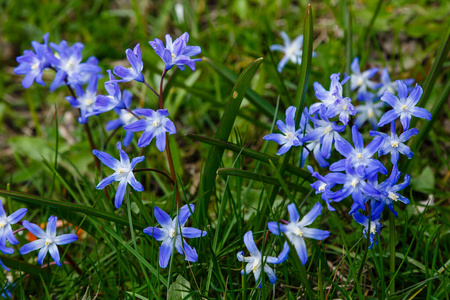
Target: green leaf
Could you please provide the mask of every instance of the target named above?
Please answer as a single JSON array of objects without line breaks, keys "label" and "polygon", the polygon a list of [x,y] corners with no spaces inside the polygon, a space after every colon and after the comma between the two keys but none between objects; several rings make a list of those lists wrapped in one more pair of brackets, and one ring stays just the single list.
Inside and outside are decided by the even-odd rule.
[{"label": "green leaf", "polygon": [[168,300],[176,300],[189,299],[191,298],[186,298],[189,294],[190,284],[183,276],[179,275],[178,275],[175,281],[170,286],[167,297]]},{"label": "green leaf", "polygon": [[[263,60],[264,59],[260,58],[251,63],[241,74],[231,92],[226,109],[221,119],[216,135],[216,139],[223,141],[227,141],[230,134],[237,115],[241,104],[246,92],[250,86],[251,81]],[[203,189],[204,193],[202,201],[203,212],[205,213],[215,184],[216,173],[221,161],[224,150],[214,146],[210,149],[204,170],[203,184]]]},{"label": "green leaf", "polygon": [[423,170],[419,176],[414,178],[411,180],[411,184],[414,189],[414,190],[426,193],[432,192],[434,190],[435,180],[434,172],[430,166],[426,166]]}]

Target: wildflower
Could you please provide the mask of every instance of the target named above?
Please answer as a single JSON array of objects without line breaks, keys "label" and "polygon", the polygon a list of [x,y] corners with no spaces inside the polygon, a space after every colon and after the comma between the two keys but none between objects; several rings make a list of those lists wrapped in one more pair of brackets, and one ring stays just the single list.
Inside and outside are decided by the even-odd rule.
[{"label": "wildflower", "polygon": [[141,183],[136,180],[133,173],[133,170],[137,163],[142,162],[145,158],[144,156],[136,157],[131,160],[131,164],[128,156],[121,148],[121,144],[119,141],[117,144],[117,148],[120,154],[120,162],[107,153],[97,150],[93,150],[93,154],[99,158],[101,162],[107,166],[115,171],[113,174],[103,179],[96,187],[96,189],[102,189],[108,185],[115,181],[120,181],[116,192],[115,199],[115,205],[117,209],[121,207],[126,190],[127,184],[130,184],[134,190],[139,191],[143,191],[144,189]]},{"label": "wildflower", "polygon": [[[126,109],[121,109],[115,108],[114,111],[120,116],[117,119],[109,121],[108,122],[106,126],[106,130],[108,131],[113,130],[120,126],[125,126],[139,120],[132,114],[136,112],[134,110],[133,113],[130,112]],[[126,147],[130,144],[132,139],[134,135],[134,133],[130,131],[126,131],[123,142],[123,146]]]},{"label": "wildflower", "polygon": [[[326,160],[321,153],[321,144],[318,138],[314,140],[310,140],[305,143],[300,155],[301,163],[301,167],[303,167],[307,157],[308,157],[310,150],[321,167],[328,167],[329,163]],[[298,138],[301,140],[309,133],[314,129],[311,126],[308,121],[309,121],[307,112],[306,108],[305,111],[302,115],[300,122],[300,129],[301,131]]]},{"label": "wildflower", "polygon": [[357,112],[354,124],[358,128],[362,127],[365,122],[369,121],[373,128],[376,128],[379,119],[382,114],[382,108],[385,104],[381,101],[373,102],[374,94],[367,92],[364,93],[358,93],[357,99],[364,103],[355,107],[356,112]]},{"label": "wildflower", "polygon": [[166,131],[170,134],[176,134],[176,129],[174,123],[167,117],[168,113],[167,109],[159,109],[155,112],[154,110],[148,109],[137,109],[133,111],[138,115],[146,117],[123,127],[125,130],[133,132],[144,131],[138,141],[138,147],[144,147],[150,144],[154,137],[156,137],[156,145],[160,152],[164,151],[166,144]]},{"label": "wildflower", "polygon": [[80,116],[78,120],[80,124],[85,124],[87,121],[87,115],[92,115],[96,113],[95,108],[94,110],[97,90],[98,75],[94,74],[89,82],[85,92],[80,84],[75,84],[75,92],[77,97],[69,96],[66,97],[66,100],[70,103],[72,107],[80,109]]},{"label": "wildflower", "polygon": [[361,73],[359,65],[359,59],[357,56],[353,61],[351,65],[351,69],[353,73],[351,75],[351,89],[352,91],[358,89],[358,93],[365,92],[366,92],[368,87],[373,90],[378,88],[379,84],[369,80],[371,78],[377,73],[379,69],[377,68],[373,68],[365,71]]},{"label": "wildflower", "polygon": [[[345,128],[345,125],[338,125],[334,122],[329,121],[328,117],[326,115],[326,109],[322,106],[319,115],[320,119],[310,116],[309,115],[309,119],[315,124],[315,128],[311,131],[307,133],[303,139],[302,143],[315,140],[319,140],[321,147],[321,154],[324,159],[328,159],[331,155],[331,150],[333,142],[341,138],[338,132],[343,132]],[[306,109],[304,113],[307,113]]]},{"label": "wildflower", "polygon": [[31,86],[34,81],[39,84],[44,86],[46,85],[42,78],[44,69],[50,66],[47,56],[52,50],[48,47],[48,42],[49,34],[47,33],[43,36],[44,44],[41,44],[36,41],[32,41],[32,47],[34,48],[34,52],[30,50],[25,50],[22,56],[17,57],[16,59],[19,64],[14,70],[14,73],[20,75],[27,75],[23,78],[22,83],[23,87],[27,89]]},{"label": "wildflower", "polygon": [[376,159],[371,158],[380,148],[383,142],[383,137],[375,137],[365,148],[364,146],[363,137],[354,125],[352,128],[352,138],[355,148],[352,147],[350,143],[343,139],[340,139],[336,141],[335,147],[338,152],[346,158],[334,163],[330,167],[330,171],[343,171],[347,168],[345,166],[347,161],[350,161],[352,167],[356,168],[359,166],[363,166],[367,168],[378,168],[379,172],[383,174],[387,174],[387,170],[381,162]]},{"label": "wildflower", "polygon": [[124,89],[123,93],[122,93],[116,81],[114,76],[110,70],[108,70],[109,78],[110,80],[106,82],[104,86],[108,93],[108,95],[97,95],[94,106],[94,112],[86,114],[87,117],[95,114],[95,115],[109,111],[115,108],[120,109],[125,109],[130,107],[131,97],[132,99],[132,94]]},{"label": "wildflower", "polygon": [[20,252],[23,255],[35,250],[40,249],[37,260],[40,265],[43,265],[43,261],[48,252],[50,252],[50,254],[53,259],[58,266],[61,266],[60,257],[57,245],[64,245],[76,241],[78,238],[76,234],[63,234],[56,237],[56,229],[57,217],[51,216],[48,220],[47,228],[45,232],[37,225],[27,221],[23,221],[22,225],[38,238],[38,239],[21,247]]},{"label": "wildflower", "polygon": [[397,79],[398,91],[398,98],[389,92],[385,92],[381,99],[383,101],[389,104],[393,109],[385,113],[381,118],[377,126],[383,126],[386,124],[390,123],[399,117],[402,124],[404,130],[409,129],[410,121],[412,116],[429,120],[431,120],[432,116],[430,112],[425,109],[420,107],[416,107],[416,105],[419,101],[423,92],[422,88],[418,84],[414,89],[408,96],[407,86],[401,81]]},{"label": "wildflower", "polygon": [[347,97],[343,98],[340,98],[335,101],[334,104],[329,107],[326,114],[328,118],[332,118],[338,115],[339,115],[339,120],[345,125],[347,125],[349,118],[350,115],[355,115],[356,111],[354,107],[351,102],[351,99]]},{"label": "wildflower", "polygon": [[[398,86],[396,81],[391,81],[389,74],[386,68],[385,67],[382,71],[381,76],[381,86],[377,92],[377,96],[381,96],[387,91],[392,94],[396,93],[398,89]],[[410,86],[414,83],[414,79],[403,79],[405,80],[401,80],[406,84],[404,85]]]},{"label": "wildflower", "polygon": [[[285,32],[280,32],[283,39],[284,45],[278,45],[278,44],[270,46],[270,51],[282,51],[285,55],[281,60],[278,65],[277,70],[281,73],[284,67],[289,60],[295,64],[301,64],[302,58],[303,35],[298,36],[291,42],[289,38]],[[313,58],[317,55],[314,51],[312,54]]]},{"label": "wildflower", "polygon": [[397,136],[395,122],[391,122],[391,137],[387,134],[379,132],[374,131],[370,131],[370,136],[381,136],[383,139],[383,143],[379,151],[379,155],[385,155],[389,153],[391,154],[391,160],[392,164],[396,165],[398,161],[399,157],[399,153],[406,155],[410,159],[412,158],[413,154],[409,147],[404,144],[407,141],[413,136],[418,134],[420,132],[415,128],[409,129],[405,131],[400,136]]},{"label": "wildflower", "polygon": [[328,237],[330,233],[329,231],[305,227],[312,223],[321,213],[322,207],[321,203],[316,203],[314,207],[301,220],[296,207],[295,204],[292,203],[287,206],[290,218],[290,223],[286,225],[275,222],[269,222],[268,227],[271,232],[276,235],[280,235],[283,233],[293,246],[294,246],[302,264],[306,264],[308,259],[306,246],[304,238],[310,238],[318,240],[322,240]]},{"label": "wildflower", "polygon": [[377,235],[375,242],[376,245],[378,242],[378,236],[380,235],[382,224],[379,223],[383,209],[383,205],[376,205],[372,207],[371,212],[370,223],[368,217],[363,215],[358,212],[353,213],[352,215],[355,221],[365,227],[363,231],[364,237],[367,238],[367,234],[369,231],[370,226],[370,236],[369,234],[370,244],[369,249],[373,248],[375,235]]},{"label": "wildflower", "polygon": [[13,233],[11,225],[15,224],[21,220],[27,212],[27,209],[23,208],[16,211],[9,216],[7,216],[2,204],[0,204],[0,250],[4,253],[8,254],[12,254],[14,251],[12,248],[6,247],[6,243],[8,240],[11,244],[15,245],[19,243],[15,237]]},{"label": "wildflower", "polygon": [[248,231],[244,236],[244,242],[251,256],[245,257],[243,251],[237,253],[237,260],[248,263],[244,269],[240,271],[242,275],[253,273],[257,284],[259,283],[258,288],[262,287],[261,269],[263,268],[264,272],[268,275],[270,283],[273,284],[276,282],[277,278],[274,271],[268,264],[280,264],[287,259],[287,251],[282,251],[283,254],[278,257],[268,256],[263,256],[261,252],[258,249],[254,241],[252,231]]},{"label": "wildflower", "polygon": [[312,166],[307,166],[307,169],[311,172],[312,176],[319,180],[310,185],[316,190],[315,194],[321,194],[321,198],[326,202],[327,206],[330,211],[335,211],[335,209],[331,206],[330,201],[331,203],[330,197],[334,193],[330,190],[337,184],[345,184],[345,178],[343,178],[342,174],[338,173],[328,173],[327,175],[323,176],[313,170]]},{"label": "wildflower", "polygon": [[190,227],[184,227],[189,217],[194,211],[195,206],[192,204],[188,204],[180,208],[178,215],[172,220],[168,214],[156,206],[154,209],[154,214],[157,221],[162,227],[148,227],[142,231],[158,241],[162,241],[162,242],[159,252],[159,264],[161,268],[166,268],[172,255],[173,247],[181,254],[185,256],[185,260],[192,262],[196,262],[198,257],[196,250],[188,245],[184,238],[196,238],[205,236],[208,232]]},{"label": "wildflower", "polygon": [[52,43],[49,44],[56,52],[55,54],[49,53],[48,58],[53,68],[55,68],[57,72],[53,81],[50,86],[50,91],[53,91],[60,86],[66,84],[73,86],[76,84],[84,84],[93,75],[100,72],[102,68],[92,63],[96,61],[91,60],[89,63],[81,63],[82,57],[81,53],[84,47],[84,45],[80,43],[76,43],[70,47],[68,46],[67,42],[63,40],[59,45]]},{"label": "wildflower", "polygon": [[286,124],[279,120],[276,123],[278,127],[283,134],[274,133],[264,136],[264,140],[274,141],[280,145],[283,145],[276,154],[281,155],[285,153],[293,146],[298,146],[301,144],[299,135],[302,129],[295,130],[295,115],[296,109],[294,106],[290,106],[286,111]]},{"label": "wildflower", "polygon": [[139,82],[144,82],[144,77],[142,73],[143,65],[140,47],[140,44],[137,44],[133,50],[127,49],[125,53],[129,62],[131,66],[130,68],[126,68],[122,66],[115,66],[113,72],[116,75],[122,78],[121,80],[115,80],[115,82],[126,82],[130,81],[135,80]]},{"label": "wildflower", "polygon": [[168,33],[165,37],[166,39],[166,47],[164,47],[163,42],[155,37],[154,41],[150,41],[149,43],[158,55],[164,61],[166,70],[170,70],[175,64],[183,71],[185,65],[189,67],[193,72],[195,69],[195,62],[201,61],[201,58],[197,59],[192,59],[191,56],[197,55],[201,53],[201,48],[198,46],[187,46],[189,36],[187,32],[185,32],[173,42],[171,37]]},{"label": "wildflower", "polygon": [[327,109],[333,105],[337,100],[343,98],[342,94],[343,90],[342,85],[346,83],[350,79],[349,75],[340,82],[339,80],[340,78],[340,73],[335,73],[330,76],[331,82],[329,91],[325,90],[322,85],[317,82],[314,83],[315,96],[321,101],[310,106],[309,110],[309,114],[314,114],[320,111],[322,105]]},{"label": "wildflower", "polygon": [[397,218],[398,215],[397,212],[394,210],[393,203],[399,201],[405,204],[409,204],[410,200],[400,194],[397,192],[408,186],[410,182],[410,176],[405,174],[404,182],[400,184],[396,184],[399,179],[401,174],[398,169],[398,165],[394,165],[391,174],[388,179],[381,183],[377,188],[380,193],[380,196],[376,198],[383,203],[383,207],[385,204]]}]

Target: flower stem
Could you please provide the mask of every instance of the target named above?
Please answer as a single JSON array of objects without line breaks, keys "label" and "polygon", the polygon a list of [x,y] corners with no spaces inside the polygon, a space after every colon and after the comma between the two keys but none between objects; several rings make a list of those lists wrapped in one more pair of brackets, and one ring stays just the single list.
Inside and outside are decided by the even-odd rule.
[{"label": "flower stem", "polygon": [[159,99],[160,97],[160,96],[149,84],[145,81],[143,81],[144,85],[146,85]]},{"label": "flower stem", "polygon": [[173,185],[176,183],[172,180],[172,179],[169,174],[166,173],[166,172],[151,168],[142,168],[140,169],[134,169],[133,171],[134,173],[139,172],[146,171],[155,172],[163,175],[170,180]]},{"label": "flower stem", "polygon": [[[396,218],[394,214],[390,212],[390,263],[390,272],[392,277],[395,273],[395,220]],[[392,282],[390,284],[390,295],[393,295],[395,292],[395,280],[393,276]]]}]

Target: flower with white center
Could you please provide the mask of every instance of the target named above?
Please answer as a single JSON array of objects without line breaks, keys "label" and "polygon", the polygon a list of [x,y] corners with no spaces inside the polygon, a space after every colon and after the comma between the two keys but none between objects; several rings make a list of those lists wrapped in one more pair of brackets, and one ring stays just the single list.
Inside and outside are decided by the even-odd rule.
[{"label": "flower with white center", "polygon": [[327,206],[330,211],[336,211],[330,204],[331,201],[330,196],[334,193],[330,190],[337,184],[345,184],[345,178],[339,173],[328,173],[327,175],[323,176],[313,170],[312,166],[307,166],[307,169],[311,172],[312,176],[319,180],[310,185],[316,190],[315,194],[321,194],[321,198],[326,202]]},{"label": "flower with white center", "polygon": [[[398,90],[398,85],[396,81],[391,81],[389,74],[386,68],[385,67],[382,71],[381,76],[381,84],[382,84],[377,93],[377,96],[381,96],[387,91],[392,94],[395,94]],[[414,79],[406,79],[402,80],[408,87],[412,85],[414,81]]]},{"label": "flower with white center", "polygon": [[31,223],[27,221],[23,221],[22,225],[38,238],[38,239],[21,247],[20,252],[23,255],[35,250],[40,249],[37,260],[40,265],[43,265],[43,260],[49,251],[51,256],[57,265],[61,267],[60,257],[57,245],[64,245],[72,242],[77,240],[78,238],[76,234],[63,234],[56,237],[57,221],[57,217],[51,216],[48,220],[47,228],[46,231],[42,230],[38,225]]},{"label": "flower with white center", "polygon": [[[125,90],[123,92],[123,102],[126,108],[114,108],[114,113],[118,114],[119,118],[109,121],[106,126],[107,131],[113,130],[121,126],[125,126],[135,122],[138,120],[135,115],[132,114],[136,112],[134,111],[131,112],[127,110],[130,108],[132,94]],[[123,141],[123,146],[126,147],[130,144],[133,138],[134,133],[130,131],[126,131]]]},{"label": "flower with white center", "polygon": [[193,204],[189,204],[180,208],[178,215],[173,219],[165,212],[156,206],[154,209],[154,214],[157,221],[162,227],[148,227],[142,231],[158,241],[162,241],[162,242],[159,252],[159,263],[161,268],[166,268],[167,266],[173,251],[173,246],[180,254],[185,256],[185,260],[192,262],[196,262],[198,257],[196,250],[188,245],[184,238],[196,238],[205,236],[208,232],[191,227],[184,227],[189,217],[194,211],[195,206]]},{"label": "flower with white center", "polygon": [[[27,212],[27,209],[24,208],[20,209],[8,216],[7,216],[5,211],[3,207],[0,202],[0,251],[6,254],[10,254],[14,253],[14,249],[6,247],[6,242],[9,241],[9,243],[15,245],[19,243],[15,237],[13,233],[11,225],[15,224],[21,220]],[[9,270],[0,260],[0,264],[5,270],[9,271]]]},{"label": "flower with white center", "polygon": [[352,215],[355,221],[360,224],[364,226],[363,233],[364,237],[367,238],[367,234],[370,229],[370,236],[369,234],[370,244],[369,249],[373,249],[372,248],[374,244],[374,239],[377,234],[375,242],[376,245],[378,242],[378,236],[380,235],[382,224],[379,223],[384,206],[384,205],[373,202],[371,208],[371,212],[370,223],[368,217],[358,212],[353,213]]},{"label": "flower with white center", "polygon": [[[278,65],[277,71],[281,73],[284,67],[289,60],[295,64],[301,64],[302,58],[303,35],[297,36],[291,43],[290,39],[285,32],[280,32],[283,39],[284,45],[280,45],[278,44],[270,46],[270,51],[282,51],[285,55],[281,60]],[[312,56],[314,57],[318,55],[313,51]]]},{"label": "flower with white center", "polygon": [[137,109],[133,111],[138,115],[146,117],[123,127],[125,130],[133,132],[144,131],[138,141],[138,147],[147,147],[156,136],[156,145],[159,151],[164,151],[166,144],[166,131],[170,134],[176,134],[176,129],[174,123],[167,117],[169,114],[167,109],[159,109],[156,111],[149,109]]},{"label": "flower with white center", "polygon": [[141,55],[140,44],[138,43],[133,50],[129,49],[126,50],[126,55],[129,62],[131,66],[130,68],[126,68],[122,66],[115,66],[113,70],[114,74],[122,78],[118,80],[114,80],[114,82],[126,82],[130,81],[135,80],[139,82],[144,82],[144,77],[142,73],[143,67],[142,57]]},{"label": "flower with white center", "polygon": [[290,106],[286,111],[286,124],[279,120],[276,123],[278,127],[283,134],[274,133],[264,136],[264,140],[274,141],[282,146],[276,154],[278,155],[282,155],[288,151],[292,146],[297,146],[301,145],[299,136],[302,129],[295,130],[295,115],[296,109],[294,106]]},{"label": "flower with white center", "polygon": [[382,101],[378,101],[374,102],[374,94],[367,92],[365,93],[358,93],[357,99],[363,103],[355,107],[356,112],[357,112],[354,124],[359,128],[363,126],[365,122],[369,121],[373,128],[376,128],[380,117],[381,117],[384,104]]},{"label": "flower with white center", "polygon": [[390,177],[380,184],[379,184],[377,188],[381,194],[379,197],[376,197],[377,200],[381,201],[383,206],[386,205],[396,217],[398,216],[397,212],[394,210],[393,203],[399,201],[405,204],[409,204],[409,199],[399,194],[398,191],[402,190],[408,186],[410,182],[410,176],[405,174],[404,182],[400,184],[396,184],[400,178],[401,173],[399,171],[397,165],[394,165]]},{"label": "flower with white center", "polygon": [[244,269],[240,270],[242,275],[254,273],[255,282],[258,284],[258,288],[262,288],[262,282],[261,271],[263,270],[268,275],[270,283],[273,284],[276,282],[277,278],[273,269],[267,264],[280,264],[286,260],[288,256],[289,248],[285,247],[278,258],[271,256],[263,256],[261,252],[258,249],[254,241],[252,231],[248,231],[244,236],[244,242],[251,256],[244,257],[244,252],[242,251],[237,253],[237,259],[242,262],[246,262],[247,264]]},{"label": "flower with white center", "polygon": [[397,79],[398,91],[398,98],[389,92],[385,92],[381,98],[381,100],[389,104],[393,109],[385,113],[381,118],[378,124],[379,127],[383,126],[386,124],[390,123],[400,117],[400,121],[402,125],[404,130],[409,129],[410,121],[412,116],[429,120],[431,120],[432,116],[430,112],[425,109],[420,107],[416,107],[416,105],[419,101],[423,92],[422,88],[418,84],[414,89],[408,96],[407,86],[401,81]]},{"label": "flower with white center", "polygon": [[81,115],[78,119],[79,123],[83,124],[87,122],[87,116],[91,116],[96,114],[95,107],[95,102],[97,90],[98,75],[94,74],[89,82],[88,86],[85,92],[81,85],[77,84],[73,85],[75,86],[76,98],[72,96],[67,96],[66,99],[71,105],[72,107],[80,109],[80,115]]},{"label": "flower with white center", "polygon": [[320,111],[320,107],[323,106],[328,109],[339,99],[343,98],[342,91],[343,93],[343,89],[342,85],[350,79],[349,75],[340,82],[340,73],[335,73],[330,76],[331,82],[329,91],[325,90],[323,86],[317,82],[314,83],[315,96],[322,102],[312,104],[309,109],[309,114],[311,115],[316,113]]},{"label": "flower with white center", "polygon": [[347,97],[343,98],[340,98],[335,101],[334,104],[329,107],[327,111],[327,116],[328,118],[332,118],[338,115],[339,115],[339,119],[345,126],[348,123],[350,115],[355,115],[356,111],[352,103],[351,104],[351,99]]},{"label": "flower with white center", "polygon": [[351,75],[351,89],[352,91],[358,89],[358,93],[366,92],[368,87],[369,88],[373,90],[378,88],[379,84],[369,80],[371,78],[377,73],[379,69],[377,68],[373,68],[365,71],[361,73],[359,65],[359,59],[357,56],[353,61],[351,65],[351,69],[353,73]]},{"label": "flower with white center", "polygon": [[[276,235],[284,235],[295,248],[300,260],[305,265],[308,259],[306,246],[304,238],[310,238],[318,240],[322,240],[326,238],[330,235],[329,231],[305,227],[315,222],[313,221],[321,214],[322,206],[320,203],[316,203],[315,205],[301,220],[296,207],[295,204],[292,203],[287,206],[290,218],[290,224],[282,224],[275,222],[269,222],[268,227],[271,232]],[[288,245],[286,241],[284,245]]]},{"label": "flower with white center", "polygon": [[101,162],[107,166],[115,171],[113,174],[103,179],[96,187],[96,189],[102,189],[113,182],[120,181],[116,192],[115,199],[115,205],[117,209],[121,207],[126,190],[127,184],[130,184],[134,190],[139,191],[143,191],[144,189],[141,183],[136,180],[133,173],[133,170],[136,164],[143,161],[146,158],[143,156],[132,158],[131,163],[128,156],[121,148],[121,144],[119,141],[117,144],[117,148],[120,154],[120,162],[107,153],[97,150],[93,150],[93,154],[99,158]]},{"label": "flower with white center", "polygon": [[392,164],[396,165],[398,161],[399,157],[399,153],[406,155],[410,160],[413,156],[413,153],[407,145],[403,144],[407,141],[413,136],[418,134],[420,132],[415,128],[409,129],[405,131],[399,136],[396,133],[396,129],[395,122],[391,122],[391,134],[390,136],[384,133],[373,131],[370,132],[370,135],[375,136],[381,136],[383,139],[383,143],[379,151],[378,150],[379,155],[387,155],[389,152],[391,155],[391,160]]}]

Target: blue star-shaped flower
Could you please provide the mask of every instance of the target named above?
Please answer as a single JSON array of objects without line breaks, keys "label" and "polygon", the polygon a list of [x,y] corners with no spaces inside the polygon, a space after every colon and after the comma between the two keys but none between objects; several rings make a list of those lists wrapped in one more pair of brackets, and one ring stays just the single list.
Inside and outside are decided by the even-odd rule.
[{"label": "blue star-shaped flower", "polygon": [[44,69],[50,67],[50,63],[47,58],[48,54],[51,53],[51,49],[48,46],[48,42],[49,34],[47,33],[43,36],[44,44],[41,44],[36,41],[31,42],[34,49],[34,52],[30,50],[26,50],[22,53],[25,54],[16,58],[16,59],[19,64],[14,70],[14,73],[20,75],[26,75],[22,81],[23,87],[27,89],[31,86],[34,81],[39,84],[44,86],[46,85],[42,78]]},{"label": "blue star-shaped flower", "polygon": [[[9,243],[15,245],[19,243],[13,233],[11,225],[16,223],[22,219],[27,212],[27,209],[24,208],[20,209],[8,216],[7,216],[5,211],[3,207],[0,202],[0,251],[6,254],[12,254],[15,250],[6,246],[6,242],[9,241]],[[10,270],[0,260],[0,264],[6,271]]]},{"label": "blue star-shaped flower", "polygon": [[123,79],[113,81],[118,82],[126,82],[130,81],[135,80],[139,82],[144,82],[144,77],[142,73],[143,65],[140,47],[140,44],[137,44],[133,50],[129,49],[126,50],[126,55],[129,62],[131,66],[130,68],[126,68],[122,66],[115,66],[113,72],[116,75]]},{"label": "blue star-shaped flower", "polygon": [[184,66],[188,66],[193,72],[195,69],[195,62],[203,60],[201,58],[197,59],[192,59],[191,56],[197,55],[201,53],[201,48],[198,46],[187,46],[189,38],[189,34],[186,32],[183,34],[173,42],[171,37],[168,33],[166,36],[166,45],[164,48],[163,42],[155,37],[154,41],[150,41],[149,43],[164,62],[165,64],[165,69],[167,70],[171,69],[176,64],[180,69],[180,70],[184,70]]},{"label": "blue star-shaped flower", "polygon": [[271,232],[276,235],[280,235],[284,234],[289,241],[294,246],[302,264],[306,264],[308,259],[306,246],[304,238],[310,238],[318,240],[322,240],[326,238],[330,235],[329,231],[305,227],[315,222],[313,221],[321,214],[322,206],[320,203],[316,203],[314,207],[301,220],[296,207],[295,204],[292,203],[287,206],[290,218],[290,223],[286,225],[275,222],[269,222],[268,227]]},{"label": "blue star-shaped flower", "polygon": [[369,238],[370,240],[370,244],[369,249],[373,248],[375,235],[378,234],[374,244],[378,244],[378,236],[380,235],[382,224],[379,223],[383,209],[383,205],[379,205],[372,206],[371,210],[371,214],[370,223],[368,217],[358,212],[353,213],[353,217],[356,222],[365,227],[363,231],[364,238],[367,238],[367,234],[370,226],[370,234]]},{"label": "blue star-shaped flower", "polygon": [[51,256],[57,265],[61,267],[60,257],[57,245],[64,245],[76,241],[78,238],[76,234],[63,234],[56,237],[57,221],[57,217],[51,216],[48,220],[47,228],[46,231],[42,230],[38,225],[31,223],[27,221],[23,221],[22,225],[38,238],[38,239],[30,243],[26,244],[20,248],[20,254],[23,255],[35,250],[40,249],[37,260],[40,265],[43,265],[43,260],[49,251]]},{"label": "blue star-shaped flower", "polygon": [[399,157],[399,153],[406,155],[410,160],[413,156],[413,153],[407,145],[403,144],[407,141],[413,136],[418,134],[420,132],[415,128],[410,129],[403,132],[399,137],[396,133],[396,129],[395,122],[391,122],[391,137],[387,134],[379,132],[373,131],[369,132],[371,136],[381,136],[383,139],[383,143],[379,151],[379,155],[385,155],[389,153],[391,154],[391,160],[392,164],[396,165],[398,161]]},{"label": "blue star-shaped flower", "polygon": [[174,245],[175,243],[175,248],[180,254],[185,256],[185,260],[192,262],[196,262],[198,257],[196,250],[190,246],[183,238],[196,238],[205,236],[208,232],[190,227],[184,227],[189,217],[194,211],[194,204],[186,205],[180,208],[178,215],[172,220],[168,214],[156,206],[154,209],[154,214],[157,221],[162,227],[148,227],[142,231],[158,241],[162,241],[162,242],[159,252],[159,263],[161,268],[166,268],[172,254]]},{"label": "blue star-shaped flower", "polygon": [[315,97],[322,102],[312,104],[309,109],[309,114],[312,115],[320,111],[322,106],[328,109],[339,99],[343,98],[343,89],[342,85],[346,83],[350,79],[349,75],[340,82],[340,73],[335,73],[330,76],[331,81],[329,90],[327,91],[320,83],[316,82],[314,83]]},{"label": "blue star-shaped flower", "polygon": [[[398,90],[398,85],[396,81],[392,81],[386,68],[385,67],[382,71],[381,76],[381,86],[378,91],[376,95],[380,97],[387,91],[392,94],[395,94]],[[406,79],[402,80],[408,87],[412,85],[414,81],[414,79]]]},{"label": "blue star-shaped flower", "polygon": [[119,141],[117,144],[117,148],[120,154],[120,162],[107,153],[97,150],[93,150],[93,154],[99,158],[101,162],[107,166],[115,171],[113,174],[103,179],[96,187],[96,189],[102,189],[113,182],[120,181],[116,192],[115,199],[115,205],[117,209],[121,207],[126,190],[127,184],[130,184],[134,190],[139,191],[143,191],[144,189],[141,183],[136,180],[133,173],[133,170],[137,163],[141,162],[146,158],[143,156],[132,158],[131,163],[128,156],[121,148],[121,144]]},{"label": "blue star-shaped flower", "polygon": [[296,109],[294,106],[290,106],[286,111],[286,124],[279,120],[276,123],[278,127],[283,134],[274,133],[264,136],[263,140],[273,141],[282,146],[276,154],[278,155],[282,155],[288,151],[292,146],[297,146],[301,145],[300,138],[301,129],[295,130],[295,115]]},{"label": "blue star-shaped flower", "polygon": [[312,176],[319,180],[310,185],[316,190],[315,194],[321,194],[321,198],[326,202],[327,206],[330,211],[335,211],[335,209],[331,206],[330,202],[332,202],[330,198],[334,193],[331,189],[337,184],[345,184],[345,179],[341,173],[329,173],[324,176],[320,175],[318,172],[314,171],[311,166],[307,166],[307,169],[311,172]]},{"label": "blue star-shaped flower", "polygon": [[368,87],[373,90],[378,88],[379,84],[369,80],[371,78],[377,73],[379,69],[377,68],[373,68],[365,71],[361,73],[359,65],[359,59],[357,56],[353,61],[351,65],[351,69],[353,73],[351,75],[351,89],[352,91],[358,89],[358,93],[365,92],[366,92]]},{"label": "blue star-shaped flower", "polygon": [[409,129],[410,121],[412,116],[429,120],[431,120],[432,116],[430,112],[425,109],[420,107],[416,107],[416,105],[419,101],[423,92],[422,88],[418,84],[414,89],[408,96],[407,86],[401,81],[397,79],[398,91],[398,98],[389,92],[385,92],[381,99],[383,101],[389,104],[393,109],[387,112],[381,118],[378,124],[379,127],[383,126],[391,122],[400,117],[401,122],[404,130]]},{"label": "blue star-shaped flower", "polygon": [[82,115],[78,118],[79,124],[86,124],[88,117],[97,113],[95,109],[95,102],[97,95],[97,91],[98,75],[94,74],[89,82],[85,92],[80,84],[75,84],[75,92],[77,97],[69,96],[66,97],[66,100],[70,103],[72,107],[80,109],[80,114]]},{"label": "blue star-shaped flower", "polygon": [[364,93],[358,93],[357,99],[363,103],[355,107],[356,113],[357,111],[356,117],[354,123],[358,129],[363,126],[365,122],[369,121],[373,128],[376,128],[380,117],[381,117],[384,104],[382,101],[378,101],[374,102],[374,94],[369,92]]},{"label": "blue star-shaped flower", "polygon": [[257,285],[259,281],[258,289],[262,287],[262,282],[261,273],[262,269],[268,275],[270,283],[273,284],[276,282],[277,278],[274,271],[268,264],[280,264],[286,260],[289,248],[284,247],[284,249],[278,258],[271,256],[263,256],[261,252],[258,249],[254,241],[252,231],[248,231],[244,236],[244,242],[251,256],[244,257],[244,252],[242,251],[237,253],[237,259],[242,262],[246,262],[247,264],[243,270],[241,270],[241,275],[250,274],[253,272]]},{"label": "blue star-shaped flower", "polygon": [[148,109],[137,109],[133,111],[138,115],[146,117],[128,125],[124,126],[124,129],[128,131],[135,132],[144,131],[138,141],[138,147],[145,147],[150,144],[154,137],[156,137],[156,145],[159,151],[164,151],[166,144],[166,131],[170,134],[176,134],[176,129],[174,123],[167,117],[169,113],[168,113],[167,109],[159,109],[155,112],[154,110]]}]

